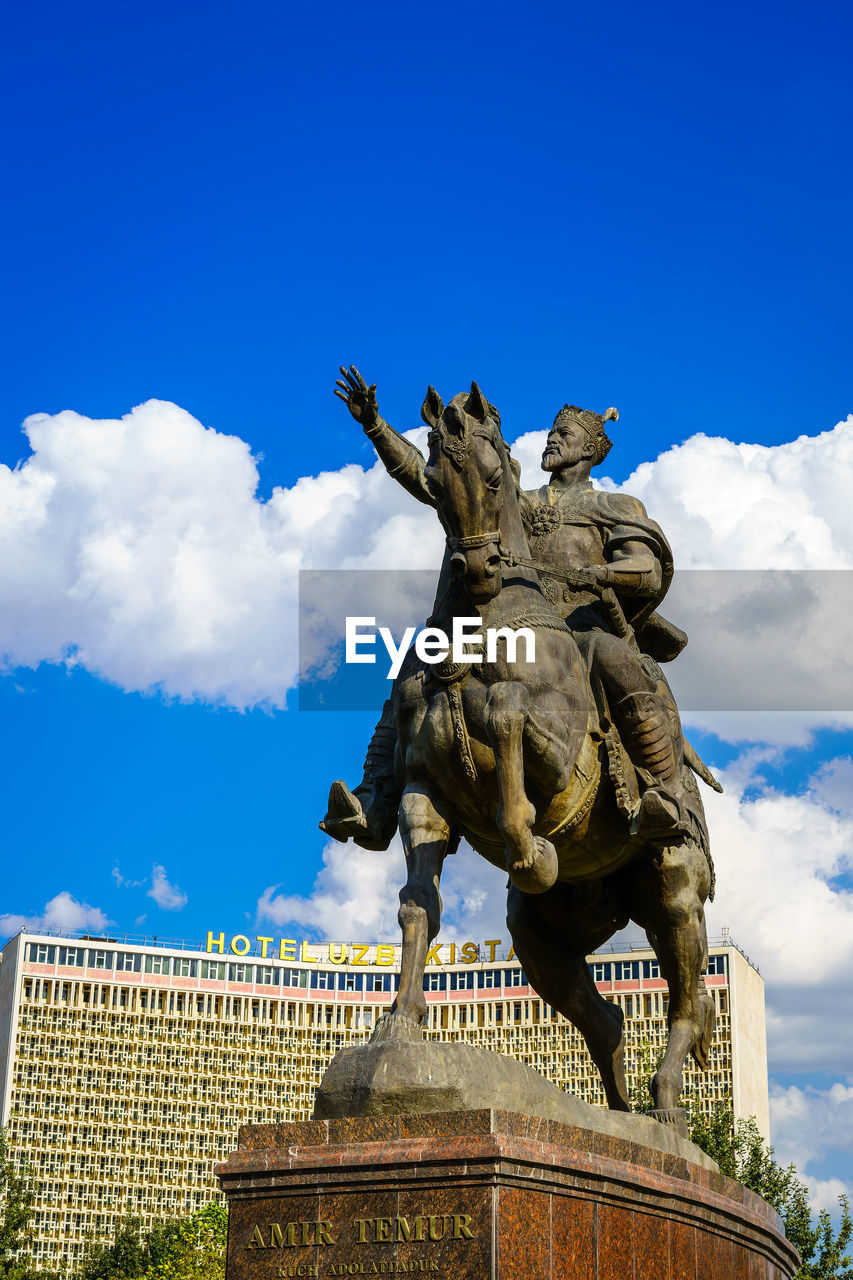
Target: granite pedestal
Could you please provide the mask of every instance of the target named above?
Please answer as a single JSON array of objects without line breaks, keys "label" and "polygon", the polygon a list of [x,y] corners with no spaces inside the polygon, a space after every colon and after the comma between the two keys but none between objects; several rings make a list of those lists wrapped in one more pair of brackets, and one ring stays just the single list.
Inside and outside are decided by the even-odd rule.
[{"label": "granite pedestal", "polygon": [[791,1280],[798,1258],[783,1234],[778,1216],[762,1199],[707,1166],[670,1151],[547,1118],[489,1109],[441,1113],[377,1115],[242,1127],[237,1151],[216,1170],[230,1205],[227,1280],[283,1280],[288,1277],[419,1275],[465,1280]]}]

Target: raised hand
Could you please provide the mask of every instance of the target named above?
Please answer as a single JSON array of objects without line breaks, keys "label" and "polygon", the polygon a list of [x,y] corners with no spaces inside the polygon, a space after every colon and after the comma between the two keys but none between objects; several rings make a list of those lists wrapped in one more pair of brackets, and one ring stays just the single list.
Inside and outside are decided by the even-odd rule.
[{"label": "raised hand", "polygon": [[337,380],[334,394],[344,401],[354,419],[367,429],[379,421],[379,413],[376,398],[376,383],[368,387],[355,366],[351,365],[348,371],[344,366],[339,366],[343,378]]}]

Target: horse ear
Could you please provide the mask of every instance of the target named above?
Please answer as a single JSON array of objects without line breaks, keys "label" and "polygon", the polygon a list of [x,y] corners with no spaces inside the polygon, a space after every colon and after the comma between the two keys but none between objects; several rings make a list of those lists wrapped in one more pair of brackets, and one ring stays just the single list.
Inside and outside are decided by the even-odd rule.
[{"label": "horse ear", "polygon": [[490,408],[488,402],[482,393],[476,381],[472,381],[471,390],[464,406],[464,411],[478,421],[483,422],[489,415]]},{"label": "horse ear", "polygon": [[432,385],[430,385],[421,408],[421,417],[425,424],[433,428],[437,426],[444,410],[444,404],[440,396]]}]

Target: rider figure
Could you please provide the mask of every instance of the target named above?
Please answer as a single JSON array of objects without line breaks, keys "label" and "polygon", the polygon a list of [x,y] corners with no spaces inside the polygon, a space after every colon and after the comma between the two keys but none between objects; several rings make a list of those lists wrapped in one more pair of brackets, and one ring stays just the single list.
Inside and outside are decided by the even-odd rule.
[{"label": "rider figure", "polygon": [[[589,478],[592,468],[603,461],[611,446],[604,423],[619,416],[612,408],[604,416],[566,404],[559,412],[548,435],[541,465],[551,479],[538,490],[521,492],[521,506],[533,559],[561,576],[542,575],[543,591],[565,618],[588,664],[600,713],[615,724],[644,789],[632,817],[632,831],[642,840],[663,845],[681,842],[692,830],[682,785],[682,736],[676,706],[657,662],[672,660],[686,643],[686,635],[653,611],[667,591],[672,575],[672,555],[665,536],[635,497],[595,490]],[[362,847],[386,849],[396,829],[399,793],[394,770],[396,730],[389,700],[369,746],[362,782],[351,792],[342,781],[333,784],[322,829],[340,841],[352,837]],[[355,369],[343,370],[336,392],[365,431],[390,475],[420,501],[436,506],[424,480],[424,456],[379,416],[374,385],[368,388]]]}]

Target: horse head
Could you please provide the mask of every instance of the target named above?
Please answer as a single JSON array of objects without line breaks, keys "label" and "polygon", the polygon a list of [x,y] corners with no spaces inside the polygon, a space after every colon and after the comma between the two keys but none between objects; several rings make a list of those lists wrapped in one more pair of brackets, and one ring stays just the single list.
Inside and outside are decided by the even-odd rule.
[{"label": "horse head", "polygon": [[429,453],[424,477],[436,504],[451,552],[450,563],[452,575],[461,582],[473,603],[483,604],[497,596],[502,587],[502,521],[507,491],[514,493],[516,486],[507,446],[501,435],[499,414],[473,381],[470,392],[457,394],[446,406],[431,385],[421,409],[422,418],[430,428]]}]

